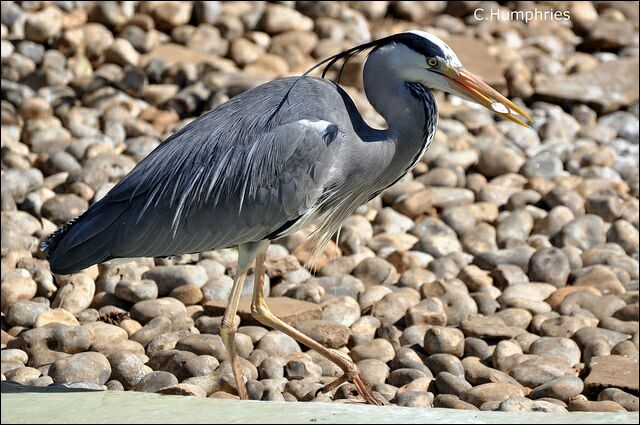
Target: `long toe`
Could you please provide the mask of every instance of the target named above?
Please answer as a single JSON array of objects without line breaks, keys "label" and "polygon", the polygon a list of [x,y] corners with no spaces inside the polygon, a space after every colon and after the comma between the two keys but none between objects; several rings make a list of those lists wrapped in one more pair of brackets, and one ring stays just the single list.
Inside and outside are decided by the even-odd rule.
[{"label": "long toe", "polygon": [[362,375],[359,373],[354,379],[353,381],[359,393],[364,399],[367,403],[373,405],[380,406],[381,404],[375,397],[370,387]]},{"label": "long toe", "polygon": [[356,388],[360,396],[364,399],[366,403],[378,406],[382,404],[375,397],[369,385],[361,374],[359,373],[353,377],[351,380],[346,372],[345,374],[321,388],[319,392],[326,393],[334,390],[344,383],[350,381],[352,381]]}]

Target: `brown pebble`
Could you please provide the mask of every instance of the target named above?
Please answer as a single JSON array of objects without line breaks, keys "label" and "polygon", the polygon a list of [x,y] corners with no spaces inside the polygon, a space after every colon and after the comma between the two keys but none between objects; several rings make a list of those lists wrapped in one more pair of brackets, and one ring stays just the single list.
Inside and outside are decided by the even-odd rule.
[{"label": "brown pebble", "polygon": [[500,402],[512,396],[524,396],[524,390],[519,386],[502,383],[488,383],[486,384],[482,384],[467,390],[461,394],[460,398],[465,401],[477,407],[481,406],[487,402]]},{"label": "brown pebble", "polygon": [[479,410],[476,406],[461,400],[457,396],[450,394],[438,394],[435,398],[433,402],[433,407],[444,408],[458,409],[467,410]]},{"label": "brown pebble", "polygon": [[433,326],[426,331],[424,342],[424,348],[426,352],[430,354],[443,353],[454,355],[458,357],[462,357],[464,350],[464,334],[458,329],[439,326]]},{"label": "brown pebble", "polygon": [[619,404],[624,407],[628,411],[633,411],[637,412],[639,409],[639,400],[638,396],[635,396],[617,388],[607,388],[598,393],[598,401],[613,401]]},{"label": "brown pebble", "polygon": [[568,401],[568,410],[571,412],[626,412],[627,410],[619,404],[613,401],[606,400],[606,401],[573,400],[572,400]]}]

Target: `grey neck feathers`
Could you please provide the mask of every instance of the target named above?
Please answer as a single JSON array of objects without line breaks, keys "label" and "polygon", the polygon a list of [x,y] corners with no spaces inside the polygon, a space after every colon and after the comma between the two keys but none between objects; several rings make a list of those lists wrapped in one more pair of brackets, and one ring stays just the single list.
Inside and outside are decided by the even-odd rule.
[{"label": "grey neck feathers", "polygon": [[374,52],[368,57],[364,71],[364,87],[366,95],[370,103],[387,122],[388,128],[384,133],[384,138],[395,145],[395,155],[402,164],[397,165],[406,167],[405,172],[411,169],[417,163],[431,143],[435,134],[438,114],[435,100],[431,92],[421,84],[405,81],[394,76],[392,68],[387,65],[384,54],[378,55]]}]

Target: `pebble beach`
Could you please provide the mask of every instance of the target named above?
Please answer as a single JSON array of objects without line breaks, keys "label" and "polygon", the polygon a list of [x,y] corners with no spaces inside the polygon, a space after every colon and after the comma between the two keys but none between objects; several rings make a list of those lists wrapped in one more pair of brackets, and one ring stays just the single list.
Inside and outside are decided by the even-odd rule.
[{"label": "pebble beach", "polygon": [[[267,302],[274,314],[324,345],[351,357],[382,402],[397,406],[517,412],[638,411],[639,311],[639,8],[637,2],[573,2],[257,1],[135,1],[129,2],[3,1],[1,17],[1,312],[1,379],[35,387],[60,386],[111,391],[137,391],[212,398],[239,399],[219,330],[235,274],[237,250],[227,249],[168,258],[146,258],[96,265],[73,275],[53,275],[39,242],[101,198],[143,158],[175,131],[236,95],[275,78],[301,74],[322,59],[360,43],[411,29],[428,31],[447,41],[467,68],[530,112],[533,128],[524,128],[459,99],[436,93],[440,118],[434,142],[412,172],[350,216],[322,254],[309,263],[311,226],[271,244],[266,261]],[[238,310],[241,323],[235,339],[251,399],[267,401],[363,403],[352,383],[324,394],[318,390],[343,374],[335,365],[280,332],[261,326],[249,313],[254,274],[249,275]],[[370,125],[384,129],[385,122],[367,102],[361,82],[365,53],[346,64],[340,81]],[[491,10],[507,14],[552,8],[570,19],[492,19]]]}]

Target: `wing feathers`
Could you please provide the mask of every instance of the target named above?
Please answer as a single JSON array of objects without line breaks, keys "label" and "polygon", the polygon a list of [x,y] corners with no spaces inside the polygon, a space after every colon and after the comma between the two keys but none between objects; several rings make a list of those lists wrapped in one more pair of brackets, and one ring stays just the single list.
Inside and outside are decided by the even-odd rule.
[{"label": "wing feathers", "polygon": [[[242,94],[189,124],[164,142],[142,161],[100,201],[93,205],[85,215],[55,238],[55,243],[50,243],[50,259],[53,271],[72,272],[110,258],[150,256],[166,256],[215,249],[263,239],[307,213],[316,205],[332,176],[328,171],[336,160],[339,144],[334,142],[341,136],[338,126],[326,120],[305,118],[308,103],[293,104],[285,110],[293,120],[288,122],[268,121],[267,109],[276,108],[279,95],[273,97],[266,88],[258,87],[252,95]],[[311,91],[327,90],[327,83],[309,79]],[[290,84],[279,83],[283,93]]]}]

